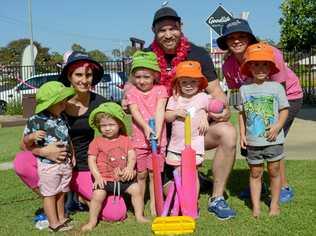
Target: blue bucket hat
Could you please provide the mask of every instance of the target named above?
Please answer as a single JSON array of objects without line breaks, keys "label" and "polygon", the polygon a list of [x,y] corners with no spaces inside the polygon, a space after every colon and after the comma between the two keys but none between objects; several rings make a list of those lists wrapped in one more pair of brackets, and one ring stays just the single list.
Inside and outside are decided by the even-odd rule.
[{"label": "blue bucket hat", "polygon": [[104,73],[103,67],[97,62],[88,56],[87,54],[75,51],[69,55],[65,64],[63,67],[61,74],[59,78],[59,81],[63,83],[64,85],[68,87],[70,86],[70,82],[68,79],[68,70],[71,65],[79,61],[83,61],[94,64],[96,68],[97,69],[93,70],[93,75],[92,86],[96,85],[101,79]]},{"label": "blue bucket hat", "polygon": [[222,30],[223,35],[218,38],[217,39],[217,43],[220,49],[225,50],[229,49],[228,48],[226,41],[227,36],[233,33],[238,32],[242,32],[247,33],[250,37],[250,42],[251,44],[256,43],[258,42],[256,38],[253,34],[251,29],[247,21],[243,19],[235,18],[236,19],[232,19],[224,24]]}]

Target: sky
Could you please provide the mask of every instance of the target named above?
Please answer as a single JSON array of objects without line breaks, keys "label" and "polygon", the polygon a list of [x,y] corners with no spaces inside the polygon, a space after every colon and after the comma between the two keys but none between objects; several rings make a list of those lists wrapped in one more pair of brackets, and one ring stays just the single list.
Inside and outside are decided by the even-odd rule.
[{"label": "sky", "polygon": [[[0,17],[0,47],[4,47],[11,41],[23,38],[30,38],[28,2],[31,1],[32,11],[33,40],[39,42],[42,46],[50,48],[50,52],[63,53],[70,49],[73,43],[78,43],[88,51],[96,49],[100,50],[109,56],[114,48],[121,49],[130,44],[129,38],[134,37],[145,40],[145,46],[150,44],[153,38],[151,27],[154,14],[165,1],[157,0],[84,0],[1,0]],[[223,0],[219,1],[203,0],[188,1],[184,0],[169,0],[168,5],[176,10],[183,22],[183,33],[195,44],[203,46],[210,41],[210,28],[206,23],[207,18],[213,13],[220,4],[235,17],[240,17],[241,12],[249,11],[249,22],[254,34],[260,38],[269,39],[279,43],[280,35],[280,29],[279,20],[281,16],[281,1],[273,0]],[[213,31],[212,35],[215,40],[219,36]]]}]

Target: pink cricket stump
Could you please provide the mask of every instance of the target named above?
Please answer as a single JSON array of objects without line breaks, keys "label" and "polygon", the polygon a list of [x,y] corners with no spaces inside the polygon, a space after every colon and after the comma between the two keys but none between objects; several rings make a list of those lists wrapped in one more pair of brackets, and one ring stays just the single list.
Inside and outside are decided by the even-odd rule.
[{"label": "pink cricket stump", "polygon": [[161,216],[166,216],[168,215],[171,203],[172,200],[174,195],[175,189],[174,182],[171,182],[170,185],[168,192],[168,194],[165,200],[164,206],[163,209]]}]

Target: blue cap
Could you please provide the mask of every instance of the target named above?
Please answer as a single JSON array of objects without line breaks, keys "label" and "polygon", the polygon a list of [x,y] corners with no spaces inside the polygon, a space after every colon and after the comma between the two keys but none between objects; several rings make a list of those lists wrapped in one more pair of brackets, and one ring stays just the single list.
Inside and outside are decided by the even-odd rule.
[{"label": "blue cap", "polygon": [[93,75],[92,86],[96,85],[101,79],[104,73],[103,67],[97,62],[91,58],[86,54],[81,52],[73,51],[69,56],[66,63],[63,67],[59,80],[61,82],[66,86],[70,86],[70,82],[68,79],[68,70],[71,65],[79,61],[83,61],[94,64],[96,67],[97,68],[93,71]]},{"label": "blue cap", "polygon": [[217,43],[220,49],[225,50],[229,49],[228,48],[226,41],[227,36],[233,33],[238,32],[242,32],[246,33],[250,36],[251,44],[256,43],[258,42],[256,38],[253,34],[251,29],[247,21],[243,19],[235,18],[236,19],[231,19],[231,20],[225,23],[222,29],[222,36],[221,36],[217,39]]}]

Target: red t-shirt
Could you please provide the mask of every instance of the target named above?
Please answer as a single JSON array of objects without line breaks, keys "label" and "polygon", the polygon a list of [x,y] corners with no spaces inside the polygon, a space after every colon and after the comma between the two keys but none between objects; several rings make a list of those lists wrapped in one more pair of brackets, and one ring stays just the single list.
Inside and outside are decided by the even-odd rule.
[{"label": "red t-shirt", "polygon": [[114,169],[118,167],[121,169],[126,168],[127,164],[128,151],[133,149],[132,144],[130,140],[127,136],[120,135],[117,139],[111,140],[105,138],[101,136],[95,137],[92,141],[89,146],[88,155],[96,156],[96,164],[99,171],[104,180],[109,181],[115,181],[114,173]]}]

